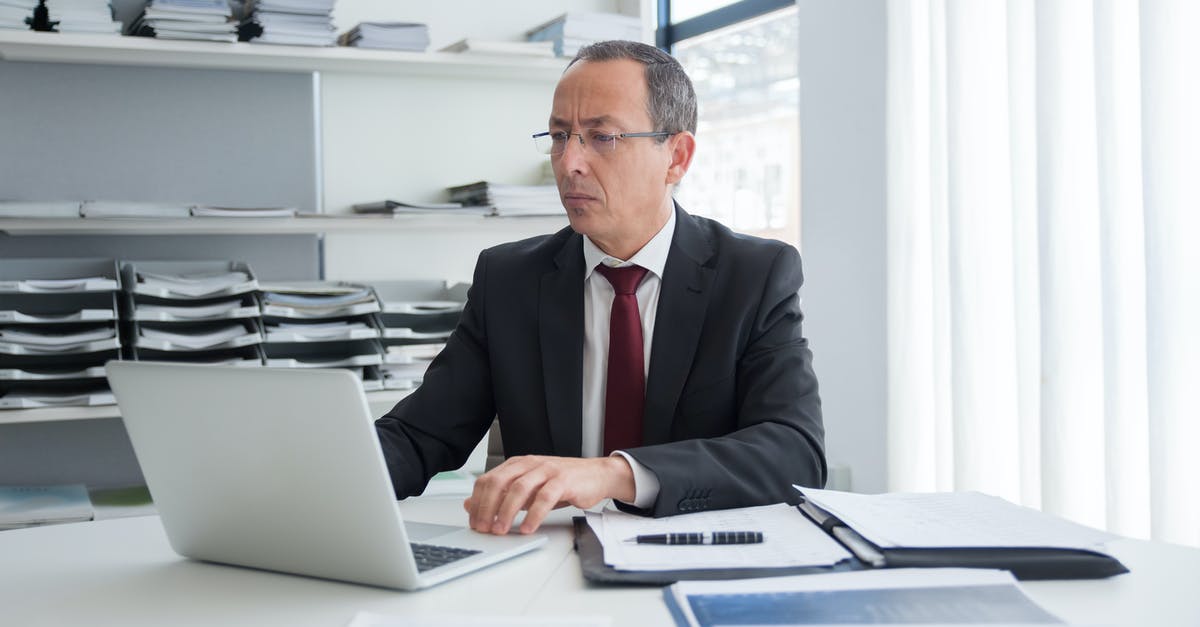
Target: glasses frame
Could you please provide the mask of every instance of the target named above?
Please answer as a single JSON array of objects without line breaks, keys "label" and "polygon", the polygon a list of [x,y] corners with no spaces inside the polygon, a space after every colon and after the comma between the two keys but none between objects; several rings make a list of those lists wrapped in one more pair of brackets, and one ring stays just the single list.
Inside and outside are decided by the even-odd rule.
[{"label": "glasses frame", "polygon": [[[562,155],[571,136],[578,136],[580,145],[589,147],[598,154],[610,154],[616,151],[617,140],[628,138],[655,137],[671,137],[679,132],[665,131],[634,132],[628,133],[613,133],[605,132],[601,129],[584,129],[578,132],[572,132],[566,131],[567,137],[563,144],[562,149],[556,152],[553,148],[553,138],[551,142],[549,150],[542,150],[538,145],[538,140],[565,131],[546,131],[533,134],[532,138],[539,153],[553,156]],[[611,149],[599,150],[585,141],[584,134],[595,131],[602,135],[610,136],[614,138]]]}]

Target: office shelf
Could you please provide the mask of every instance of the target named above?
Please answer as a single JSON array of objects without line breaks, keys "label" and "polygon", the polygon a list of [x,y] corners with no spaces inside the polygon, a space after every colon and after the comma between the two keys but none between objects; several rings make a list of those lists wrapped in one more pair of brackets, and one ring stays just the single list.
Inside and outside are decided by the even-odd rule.
[{"label": "office shelf", "polygon": [[0,218],[0,233],[15,235],[114,234],[140,235],[174,234],[220,235],[229,234],[286,234],[376,232],[383,230],[411,231],[415,229],[432,229],[439,230],[485,226],[490,230],[523,229],[532,224],[544,225],[549,232],[568,224],[565,214],[558,216],[501,217],[464,215],[403,215],[392,217],[345,215],[324,215],[320,217],[276,218],[165,218],[143,219],[103,218]]},{"label": "office shelf", "polygon": [[[104,405],[89,407],[54,407],[23,409],[0,410],[0,425],[8,424],[35,423],[120,418],[118,405]],[[410,394],[412,390],[384,390],[380,391],[365,392],[368,403],[383,403],[394,404]]]},{"label": "office shelf", "polygon": [[526,58],[496,55],[427,52],[423,53],[361,49],[349,47],[317,47],[271,45],[267,44],[161,40],[142,37],[24,31],[0,31],[0,60],[16,61],[283,72],[343,72],[423,76],[446,78],[482,78],[512,80],[555,81],[566,66],[566,59]]}]

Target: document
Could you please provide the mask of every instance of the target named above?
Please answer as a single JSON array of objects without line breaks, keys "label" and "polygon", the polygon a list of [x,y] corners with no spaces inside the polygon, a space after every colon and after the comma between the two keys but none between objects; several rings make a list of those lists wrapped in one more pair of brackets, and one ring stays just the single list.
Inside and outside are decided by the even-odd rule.
[{"label": "document", "polygon": [[1031,509],[1015,505],[1001,498],[976,492],[928,493],[892,493],[872,495],[797,487],[811,501],[881,548],[1044,547],[1101,550],[1104,543],[1113,540],[1116,536]]},{"label": "document", "polygon": [[245,218],[280,218],[295,217],[297,209],[290,207],[230,207],[208,206],[193,206],[191,210],[192,217],[222,217]]},{"label": "document", "polygon": [[115,291],[120,288],[116,280],[106,277],[90,277],[46,279],[0,280],[0,292],[45,293]]},{"label": "document", "polygon": [[[80,218],[80,202],[76,201],[0,201],[0,217],[7,218]],[[0,3],[1,8],[4,3]]]},{"label": "document", "polygon": [[115,405],[115,399],[111,392],[106,390],[80,393],[72,392],[58,392],[34,390],[11,390],[0,395],[0,408],[9,409],[20,409],[67,406],[72,407],[104,405]]},{"label": "document", "polygon": [[116,330],[112,327],[102,327],[84,331],[62,332],[56,332],[40,329],[20,330],[11,327],[0,329],[0,341],[31,347],[59,348],[76,346],[90,342],[112,338],[116,337]]},{"label": "document", "polygon": [[140,336],[148,340],[153,340],[162,344],[148,347],[164,350],[197,350],[214,348],[247,336],[257,336],[256,332],[248,331],[246,327],[241,324],[232,324],[208,330],[181,332],[149,328],[143,327],[140,331]]},{"label": "document", "polygon": [[89,201],[84,202],[80,209],[80,215],[86,218],[185,218],[190,216],[190,207],[186,205],[169,203],[145,202],[110,201]]},{"label": "document", "polygon": [[845,572],[731,581],[690,581],[675,583],[664,590],[664,598],[678,627],[706,627],[746,625],[921,624],[994,624],[1017,625],[1059,624],[1063,622],[1039,606],[1022,591],[1011,574],[1005,571],[987,569],[915,569]]},{"label": "document", "polygon": [[[617,569],[643,571],[668,570],[789,567],[800,566],[828,566],[853,557],[847,550],[800,514],[795,507],[782,504],[735,509],[710,511],[659,518],[648,518],[625,513],[610,505],[600,513],[587,512],[587,521],[603,545],[605,563]],[[640,544],[628,541],[638,535],[687,532],[740,531],[762,531],[765,540],[760,544],[675,546]]]},{"label": "document", "polygon": [[218,295],[234,290],[241,292],[253,290],[256,286],[247,273],[239,271],[230,272],[183,274],[169,274],[142,272],[137,273],[138,291],[165,297],[198,298]]},{"label": "document", "polygon": [[248,317],[256,317],[258,313],[257,305],[243,305],[241,298],[196,306],[178,305],[136,304],[134,319],[141,321],[196,321]]},{"label": "document", "polygon": [[118,317],[114,309],[81,309],[73,312],[56,314],[26,314],[16,310],[0,310],[0,323],[11,322],[29,324],[50,324],[72,322],[88,322],[114,320]]},{"label": "document", "polygon": [[85,521],[93,519],[94,511],[86,487],[80,484],[45,486],[0,486],[0,530],[17,528],[40,524]]},{"label": "document", "polygon": [[307,324],[285,323],[270,323],[265,325],[266,337],[267,342],[309,342],[375,338],[379,336],[379,331],[363,322],[351,321],[337,321],[333,322]]}]

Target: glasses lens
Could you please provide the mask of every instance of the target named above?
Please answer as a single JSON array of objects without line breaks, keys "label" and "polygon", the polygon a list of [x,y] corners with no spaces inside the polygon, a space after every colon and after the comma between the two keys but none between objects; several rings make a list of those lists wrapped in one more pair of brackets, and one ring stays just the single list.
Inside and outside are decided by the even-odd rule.
[{"label": "glasses lens", "polygon": [[[551,154],[555,152],[555,143],[553,139],[550,135],[540,135],[534,137],[534,143],[537,151],[542,154]],[[561,146],[558,150],[561,151]]]},{"label": "glasses lens", "polygon": [[618,134],[611,131],[596,129],[589,129],[585,131],[589,147],[597,153],[605,154],[614,152],[618,138]]}]

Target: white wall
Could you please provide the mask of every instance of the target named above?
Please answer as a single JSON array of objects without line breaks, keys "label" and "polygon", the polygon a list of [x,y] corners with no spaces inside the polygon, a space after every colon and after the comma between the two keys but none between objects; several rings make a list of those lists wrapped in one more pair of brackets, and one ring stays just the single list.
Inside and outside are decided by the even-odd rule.
[{"label": "white wall", "polygon": [[[513,183],[539,183],[546,158],[534,151],[530,135],[546,124],[556,77],[500,80],[325,73],[321,79],[324,210],[328,213],[348,213],[352,204],[385,199],[428,201],[443,199],[445,187],[482,180]],[[464,220],[460,227],[415,227],[410,231],[328,235],[324,241],[327,279],[440,278],[469,281],[478,252],[488,246],[558,230],[568,223],[563,219],[519,219]],[[347,29],[361,21],[414,21],[429,24],[432,51],[463,38],[521,41],[526,31],[568,11],[638,12],[635,4],[613,0],[533,0],[500,3],[484,0],[427,1],[405,0],[339,0],[335,16],[339,29]]]},{"label": "white wall", "polygon": [[885,132],[886,8],[884,0],[800,0],[798,4],[800,28],[802,248],[806,280],[802,292],[806,317],[805,335],[810,339],[823,402],[829,462],[850,466],[854,491],[873,492],[886,490],[886,283],[885,208],[886,195]]}]

